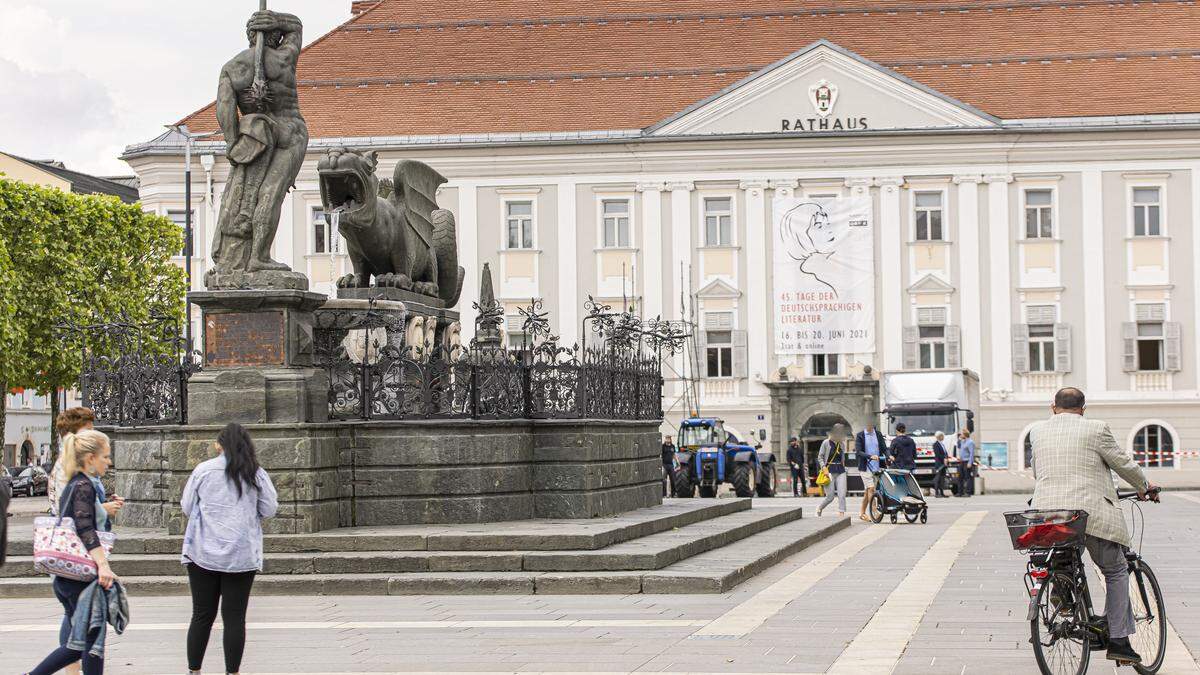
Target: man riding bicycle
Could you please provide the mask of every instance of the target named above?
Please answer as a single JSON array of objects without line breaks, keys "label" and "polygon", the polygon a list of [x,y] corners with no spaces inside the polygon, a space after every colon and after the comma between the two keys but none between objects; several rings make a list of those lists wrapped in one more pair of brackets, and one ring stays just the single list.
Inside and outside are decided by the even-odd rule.
[{"label": "man riding bicycle", "polygon": [[1135,632],[1134,617],[1129,598],[1129,573],[1125,553],[1131,542],[1124,516],[1117,505],[1118,497],[1110,472],[1114,471],[1138,491],[1140,499],[1154,489],[1130,454],[1120,448],[1106,423],[1084,419],[1085,398],[1082,390],[1067,386],[1056,393],[1052,407],[1053,417],[1034,427],[1030,434],[1032,445],[1032,466],[1036,480],[1032,505],[1034,509],[1084,510],[1088,513],[1085,546],[1092,559],[1104,574],[1106,585],[1105,612],[1110,639],[1107,654],[1109,660],[1138,663],[1141,659],[1127,637]]}]

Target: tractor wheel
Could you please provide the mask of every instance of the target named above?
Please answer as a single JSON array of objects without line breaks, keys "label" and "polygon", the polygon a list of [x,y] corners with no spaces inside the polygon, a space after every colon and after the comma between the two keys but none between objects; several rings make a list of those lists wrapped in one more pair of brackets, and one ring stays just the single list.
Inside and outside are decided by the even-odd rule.
[{"label": "tractor wheel", "polygon": [[775,462],[771,462],[763,466],[763,472],[761,480],[757,484],[756,488],[757,496],[767,498],[776,496],[776,492],[778,479],[777,472],[777,468]]},{"label": "tractor wheel", "polygon": [[673,490],[675,497],[682,498],[691,498],[695,496],[696,488],[696,484],[691,474],[690,466],[682,466],[674,473],[673,484]]},{"label": "tractor wheel", "polygon": [[752,464],[748,462],[740,462],[734,465],[730,481],[735,491],[736,497],[754,497],[754,483],[753,476],[754,468]]}]

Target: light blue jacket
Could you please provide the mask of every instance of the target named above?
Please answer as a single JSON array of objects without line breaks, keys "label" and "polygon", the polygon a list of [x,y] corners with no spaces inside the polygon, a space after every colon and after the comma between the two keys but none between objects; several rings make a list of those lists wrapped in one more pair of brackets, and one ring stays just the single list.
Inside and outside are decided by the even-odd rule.
[{"label": "light blue jacket", "polygon": [[[92,655],[100,658],[104,657],[108,625],[112,625],[118,635],[123,633],[129,622],[129,607],[125,590],[119,581],[114,581],[109,589],[102,588],[97,581],[93,581],[79,595],[74,613],[71,619],[71,628],[65,648],[81,652],[86,650]],[[88,635],[97,630],[96,636],[89,649]]]},{"label": "light blue jacket", "polygon": [[233,483],[225,474],[226,460],[223,454],[197,466],[186,484],[181,501],[182,510],[189,519],[183,541],[182,562],[195,564],[209,571],[235,573],[261,570],[263,565],[263,537],[261,520],[275,515],[278,506],[277,493],[267,472],[260,467],[256,476],[257,488],[244,488],[239,496]]}]

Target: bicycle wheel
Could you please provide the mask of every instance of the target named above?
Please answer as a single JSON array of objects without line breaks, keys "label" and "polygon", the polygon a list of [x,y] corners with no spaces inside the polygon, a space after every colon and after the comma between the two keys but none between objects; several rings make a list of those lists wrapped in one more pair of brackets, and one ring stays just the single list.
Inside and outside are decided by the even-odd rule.
[{"label": "bicycle wheel", "polygon": [[1135,634],[1130,636],[1130,643],[1142,658],[1141,664],[1135,665],[1135,670],[1144,675],[1152,675],[1158,671],[1162,664],[1165,653],[1166,631],[1165,605],[1158,582],[1152,570],[1143,562],[1139,562],[1130,576],[1130,601],[1135,621]]},{"label": "bicycle wheel", "polygon": [[1036,614],[1030,623],[1031,635],[1036,660],[1043,675],[1083,675],[1087,670],[1090,659],[1090,643],[1084,624],[1086,620],[1086,611],[1079,600],[1074,583],[1068,575],[1057,574],[1046,579],[1036,597]]},{"label": "bicycle wheel", "polygon": [[885,513],[882,496],[876,493],[869,502],[869,511],[870,517],[874,523],[881,523]]}]

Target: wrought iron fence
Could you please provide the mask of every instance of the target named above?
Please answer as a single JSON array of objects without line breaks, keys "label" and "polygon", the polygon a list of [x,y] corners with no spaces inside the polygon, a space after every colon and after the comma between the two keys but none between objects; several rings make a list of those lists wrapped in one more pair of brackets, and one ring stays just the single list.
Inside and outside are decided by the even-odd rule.
[{"label": "wrought iron fence", "polygon": [[58,327],[65,342],[79,345],[82,357],[80,384],[82,404],[95,412],[97,426],[139,426],[163,424],[185,424],[187,420],[187,380],[200,369],[198,357],[181,333],[179,320],[170,317],[154,316],[142,323],[123,316],[116,321],[92,324],[66,324]]},{"label": "wrought iron fence", "polygon": [[[329,415],[335,419],[657,419],[662,417],[661,355],[678,349],[684,335],[663,330],[667,322],[644,322],[630,312],[618,313],[608,319],[591,318],[591,326],[604,326],[597,332],[604,340],[600,345],[563,347],[549,329],[549,321],[538,300],[520,311],[525,319],[519,345],[502,346],[498,328],[504,312],[494,301],[477,304],[476,339],[467,347],[447,342],[406,344],[404,327],[398,316],[374,309],[318,310],[314,334],[315,360],[329,374]],[[606,326],[616,325],[618,337]]]}]

